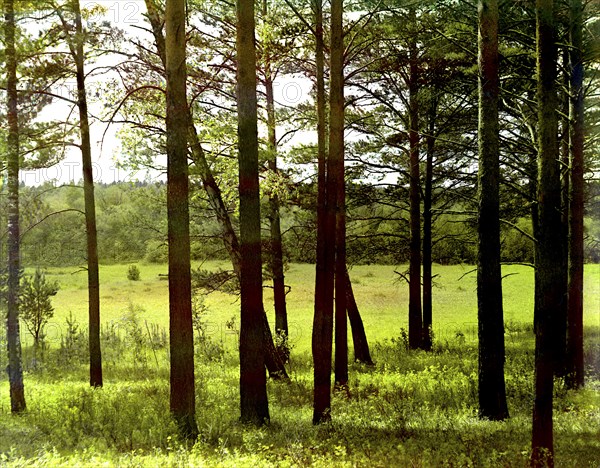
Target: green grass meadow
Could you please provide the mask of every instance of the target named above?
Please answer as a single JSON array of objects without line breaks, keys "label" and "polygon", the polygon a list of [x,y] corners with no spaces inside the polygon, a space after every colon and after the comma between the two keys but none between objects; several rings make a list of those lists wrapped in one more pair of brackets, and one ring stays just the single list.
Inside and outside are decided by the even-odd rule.
[{"label": "green grass meadow", "polygon": [[[33,360],[29,339],[23,331],[27,413],[11,417],[6,373],[0,374],[0,466],[121,466],[125,467],[250,466],[346,466],[385,467],[474,466],[497,467],[528,466],[533,396],[533,270],[525,266],[505,266],[503,282],[507,356],[506,379],[510,419],[504,422],[481,421],[477,416],[477,337],[476,274],[472,266],[434,266],[434,351],[407,351],[402,335],[407,326],[408,288],[395,271],[404,272],[405,266],[355,266],[350,273],[376,366],[350,365],[350,396],[334,395],[331,423],[316,427],[312,425],[312,374],[310,348],[313,307],[314,265],[291,264],[285,279],[292,289],[287,297],[292,352],[289,383],[269,381],[271,424],[259,430],[239,424],[239,373],[236,349],[239,306],[236,296],[216,292],[205,297],[204,340],[198,340],[196,362],[197,419],[201,437],[194,446],[185,446],[178,439],[168,411],[168,361],[166,337],[168,322],[168,283],[158,275],[167,273],[167,265],[138,264],[141,281],[127,280],[128,265],[101,266],[101,314],[105,332],[103,347],[105,388],[93,390],[87,384],[84,341],[65,346],[68,327],[65,321],[71,313],[83,330],[87,319],[87,273],[70,268],[49,269],[46,276],[62,285],[54,299],[55,315],[48,327],[47,348],[40,363]],[[587,382],[583,391],[567,391],[560,380],[555,385],[555,442],[557,467],[600,467],[600,265],[585,266],[585,314]],[[265,303],[270,319],[273,315],[271,289],[265,287]],[[202,268],[227,268],[227,263],[207,262]]]},{"label": "green grass meadow", "polygon": [[[408,289],[395,271],[404,272],[405,266],[362,265],[354,267],[350,272],[357,302],[362,315],[369,340],[373,342],[400,336],[400,328],[407,328]],[[168,327],[168,281],[159,276],[167,273],[167,265],[137,264],[141,274],[141,281],[131,281],[126,278],[129,265],[107,265],[101,267],[101,318],[104,323],[121,321],[131,303],[140,307],[145,311],[139,316],[142,320],[164,327]],[[476,339],[477,322],[476,273],[473,266],[460,265],[450,266],[434,265],[435,284],[433,292],[433,333],[439,338],[452,338],[459,330],[468,338]],[[309,351],[313,312],[314,266],[307,264],[292,264],[286,274],[286,281],[291,287],[287,300],[291,342],[300,353]],[[55,315],[48,332],[52,333],[52,325],[61,331],[65,318],[71,313],[83,324],[87,319],[87,275],[85,271],[69,268],[47,270],[47,278],[61,283],[61,289],[53,300]],[[508,325],[533,324],[533,269],[527,266],[512,265],[503,267],[504,320]],[[239,303],[236,296],[218,292],[206,296],[205,302],[209,310],[206,316],[210,332],[225,340],[229,334],[226,325],[234,316],[239,321]],[[600,327],[600,265],[585,265],[585,326]],[[228,268],[227,262],[204,262],[202,269]],[[265,305],[268,314],[272,309],[272,289],[265,288]]]}]

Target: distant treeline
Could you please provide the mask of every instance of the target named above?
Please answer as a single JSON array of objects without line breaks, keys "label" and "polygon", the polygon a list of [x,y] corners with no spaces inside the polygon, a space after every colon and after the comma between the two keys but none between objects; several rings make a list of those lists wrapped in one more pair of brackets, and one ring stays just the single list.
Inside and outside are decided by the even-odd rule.
[{"label": "distant treeline", "polygon": [[[140,261],[155,263],[167,262],[166,227],[166,185],[161,182],[119,182],[110,184],[96,184],[96,195],[99,250],[100,261],[105,264]],[[35,187],[21,186],[22,256],[24,266],[71,266],[85,264],[85,228],[83,212],[83,189],[75,185],[58,186],[48,183]],[[408,211],[402,208],[403,194],[397,193],[398,207],[381,202],[392,195],[384,190],[354,184],[348,192],[348,259],[353,264],[377,263],[384,264],[407,263],[409,254]],[[441,264],[476,263],[476,219],[472,207],[454,204],[439,211],[434,223],[433,261]],[[285,257],[288,262],[315,262],[316,241],[315,188],[308,183],[295,187],[295,194],[281,210]],[[195,260],[228,258],[220,237],[220,229],[203,196],[199,186],[191,198],[191,214],[192,256]],[[506,213],[507,218],[502,227],[502,257],[507,262],[533,262],[532,221],[527,217]],[[586,261],[599,263],[600,218],[588,216],[586,220]],[[1,247],[5,251],[6,232],[2,232]],[[0,193],[0,205],[6,205],[6,195]],[[230,208],[237,222],[235,200]],[[264,249],[268,248],[266,219]],[[4,207],[0,216],[5,217]]]}]

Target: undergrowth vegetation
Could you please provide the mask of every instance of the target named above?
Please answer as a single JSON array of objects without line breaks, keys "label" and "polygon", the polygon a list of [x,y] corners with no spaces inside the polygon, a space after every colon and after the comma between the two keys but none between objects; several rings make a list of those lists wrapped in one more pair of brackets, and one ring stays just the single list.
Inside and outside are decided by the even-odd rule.
[{"label": "undergrowth vegetation", "polygon": [[[22,416],[11,416],[6,375],[0,373],[0,467],[92,466],[155,467],[218,466],[370,466],[456,466],[511,467],[528,466],[531,442],[531,415],[533,400],[534,337],[528,292],[532,274],[523,266],[505,282],[507,318],[505,326],[507,393],[511,419],[504,422],[480,421],[477,412],[477,343],[472,298],[474,281],[467,268],[441,267],[434,321],[434,346],[432,352],[408,351],[402,286],[388,281],[389,271],[381,266],[356,267],[351,273],[376,365],[350,365],[350,395],[333,395],[332,422],[318,427],[312,425],[312,359],[309,352],[311,312],[312,266],[293,265],[288,275],[293,290],[288,296],[292,325],[290,382],[268,382],[271,424],[259,430],[239,424],[239,360],[236,348],[239,331],[235,299],[197,296],[194,301],[196,409],[200,437],[192,447],[181,442],[169,414],[168,334],[164,321],[156,320],[162,310],[154,305],[166,299],[160,268],[144,271],[140,282],[125,281],[126,266],[105,268],[104,294],[130,297],[129,302],[104,303],[116,308],[102,323],[104,389],[88,387],[86,315],[67,312],[58,300],[55,321],[49,325],[47,341],[34,356],[31,340],[24,340],[25,387],[28,409]],[[555,387],[555,437],[557,466],[597,468],[600,464],[600,324],[594,311],[598,304],[598,267],[593,265],[586,287],[586,387],[579,392],[567,391],[559,379]],[[79,277],[48,272],[61,281],[61,293],[66,299],[79,291]],[[0,368],[6,366],[4,353],[0,353]]]},{"label": "undergrowth vegetation", "polygon": [[[306,353],[292,355],[290,383],[269,382],[272,423],[263,429],[248,428],[238,423],[238,372],[236,351],[206,337],[197,340],[196,370],[197,416],[200,435],[196,445],[188,446],[179,441],[168,411],[167,344],[150,332],[143,333],[133,306],[124,336],[104,334],[104,340],[112,339],[121,357],[106,365],[105,388],[92,389],[86,385],[87,367],[77,357],[67,362],[61,354],[80,351],[74,348],[51,351],[45,355],[45,363],[26,374],[28,410],[23,416],[11,417],[9,405],[3,398],[0,410],[0,466],[97,466],[102,463],[127,467],[164,466],[430,466],[524,466],[528,465],[533,395],[533,357],[530,328],[510,331],[512,339],[507,340],[507,387],[511,418],[505,422],[480,421],[477,414],[477,348],[458,332],[454,338],[437,341],[432,352],[408,351],[403,336],[378,342],[371,347],[376,364],[373,368],[357,364],[351,365],[350,396],[334,395],[331,423],[316,428],[311,422],[312,388],[311,357]],[[600,383],[596,357],[600,350],[598,329],[587,328],[588,382],[584,391],[570,392],[557,382],[555,408],[557,466],[597,467],[600,462]],[[8,394],[7,382],[1,382],[0,393]]]}]

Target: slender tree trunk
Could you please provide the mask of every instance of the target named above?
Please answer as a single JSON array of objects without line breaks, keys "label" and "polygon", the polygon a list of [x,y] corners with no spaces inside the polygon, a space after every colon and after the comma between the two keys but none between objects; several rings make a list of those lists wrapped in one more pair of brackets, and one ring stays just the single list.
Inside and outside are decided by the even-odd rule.
[{"label": "slender tree trunk", "polygon": [[90,365],[90,386],[99,388],[103,385],[100,337],[100,296],[97,235],[94,188],[89,121],[85,82],[84,57],[84,35],[79,0],[74,0],[73,5],[75,16],[75,49],[74,58],[76,66],[76,74],[80,132],[83,175],[87,249],[88,283],[89,311],[89,343]]},{"label": "slender tree trunk", "polygon": [[479,417],[495,420],[502,420],[508,418],[504,373],[505,354],[500,253],[499,156],[499,134],[498,111],[499,80],[498,67],[498,0],[480,0],[478,8],[479,17],[479,161],[478,192],[479,210],[478,229],[479,237],[477,286],[478,304],[479,370]]},{"label": "slender tree trunk", "polygon": [[[409,46],[409,81],[408,85],[409,91],[409,146],[410,180],[409,194],[410,208],[410,254],[409,277],[409,345],[411,349],[421,348],[422,327],[421,282],[421,219],[420,196],[420,172],[419,149],[419,113],[418,90],[418,52],[415,38]],[[416,22],[414,9],[411,13],[412,21]]]},{"label": "slender tree trunk", "polygon": [[7,119],[8,123],[7,150],[8,219],[8,272],[7,317],[6,324],[7,328],[8,376],[9,380],[11,409],[12,413],[20,413],[26,409],[23,378],[19,320],[20,249],[19,208],[19,167],[20,163],[17,80],[17,63],[15,45],[15,23],[14,2],[10,0],[4,0],[4,7],[5,22],[4,26],[5,40],[7,103]]},{"label": "slender tree trunk", "polygon": [[266,350],[262,319],[264,314],[262,288],[261,230],[260,221],[260,201],[258,171],[258,154],[255,35],[254,4],[253,0],[236,0],[237,18],[236,39],[239,172],[240,216],[241,263],[241,279],[240,382],[241,421],[261,426],[269,421],[269,412],[266,388],[265,359]]},{"label": "slender tree trunk", "polygon": [[317,89],[318,172],[317,244],[316,284],[315,289],[315,306],[312,337],[312,350],[314,366],[314,386],[313,425],[331,420],[331,386],[334,276],[335,260],[334,246],[335,242],[335,210],[336,194],[330,158],[325,156],[325,109],[323,21],[322,0],[314,0],[316,41]]},{"label": "slender tree trunk", "polygon": [[347,268],[345,273],[346,283],[346,306],[352,333],[354,349],[354,358],[356,362],[358,362],[369,365],[374,365],[373,360],[372,360],[363,322],[355,299],[349,274]]},{"label": "slender tree trunk", "polygon": [[344,159],[344,79],[343,72],[344,52],[343,29],[343,0],[333,0],[331,8],[330,82],[330,121],[329,144],[329,158],[331,162],[331,174],[335,181],[335,187],[329,187],[334,191],[335,201],[335,219],[336,225],[335,240],[335,387],[339,390],[347,389],[348,381],[348,348],[346,298],[346,238]]},{"label": "slender tree trunk", "polygon": [[433,160],[435,148],[435,120],[437,109],[437,99],[432,97],[432,102],[428,114],[428,133],[426,139],[427,148],[426,153],[425,182],[423,206],[423,245],[422,249],[423,279],[423,328],[422,347],[426,350],[431,350],[432,344],[432,221],[433,217],[432,208],[432,204],[433,192],[432,188],[433,176]]},{"label": "slender tree trunk", "polygon": [[[569,157],[569,130],[570,126],[569,117],[569,74],[568,70],[569,56],[568,48],[564,47],[562,53],[562,64],[564,70],[561,74],[564,86],[560,93],[561,116],[560,121],[560,136],[559,145],[561,180],[561,240],[562,252],[561,256],[563,264],[561,268],[563,290],[566,298],[568,293],[568,263],[569,241],[569,203],[570,192],[569,188],[570,182]],[[560,318],[557,324],[556,362],[555,375],[564,378],[566,370],[567,342],[567,321],[568,299],[564,299],[561,305]]]},{"label": "slender tree trunk", "polygon": [[584,72],[582,52],[583,46],[583,0],[570,0],[570,92],[571,100],[570,105],[571,179],[570,190],[571,188],[569,219],[570,236],[569,251],[568,318],[567,341],[566,381],[569,388],[581,388],[584,384],[583,333],[583,272],[584,260],[583,245],[584,233],[583,226],[584,204],[584,93],[583,82]]},{"label": "slender tree trunk", "polygon": [[[211,207],[214,212],[221,227],[221,236],[232,263],[234,271],[239,280],[241,273],[241,258],[239,242],[228,211],[223,200],[220,189],[215,179],[211,169],[207,161],[193,122],[192,115],[188,107],[187,114],[187,124],[188,138],[194,163],[200,169],[200,176]],[[266,315],[263,310],[263,326],[267,349],[265,359],[266,364],[270,377],[277,379],[281,378],[285,379],[289,378],[285,368],[285,363],[281,360],[273,343],[273,339]],[[153,0],[145,0],[149,21],[151,25],[158,53],[165,67],[165,42],[162,30],[161,16],[158,9]]]},{"label": "slender tree trunk", "polygon": [[167,154],[168,158],[167,171],[167,196],[169,259],[170,362],[170,409],[183,437],[192,441],[199,435],[195,419],[195,399],[194,354],[191,297],[191,280],[188,195],[187,130],[186,63],[185,4],[184,0],[168,0],[166,4],[166,50],[167,102]]},{"label": "slender tree trunk", "polygon": [[[280,215],[280,205],[279,198],[276,192],[271,192],[269,197],[270,247],[270,264],[273,283],[275,318],[276,347],[282,361],[287,362],[289,358],[289,349],[287,341],[288,335],[288,328],[282,242]],[[269,170],[275,174],[278,174],[277,161],[277,145],[275,104],[273,86],[273,76],[271,65],[270,44],[264,44],[264,64],[268,137],[267,142],[268,164]],[[268,0],[263,0],[263,19],[268,16]]]},{"label": "slender tree trunk", "polygon": [[[335,389],[344,392],[348,393],[348,327],[347,304],[347,284],[345,274],[345,260],[342,264],[336,257],[335,296],[335,362],[334,371]],[[338,235],[341,236],[340,231],[342,230],[345,234],[345,229],[339,228],[346,222],[338,219]],[[340,248],[338,247],[337,252],[340,257]],[[338,237],[338,242],[340,242],[340,238]]]},{"label": "slender tree trunk", "polygon": [[553,466],[554,462],[552,405],[553,395],[553,379],[556,357],[555,347],[557,340],[556,322],[560,319],[561,304],[565,300],[562,287],[562,251],[560,230],[556,228],[560,223],[561,186],[557,134],[558,130],[556,110],[557,101],[555,87],[557,59],[555,39],[554,0],[536,0],[536,18],[538,118],[539,145],[538,160],[539,171],[538,178],[539,236],[537,240],[536,289],[535,293],[536,333],[535,369],[535,399],[533,413],[532,452],[532,466]]}]

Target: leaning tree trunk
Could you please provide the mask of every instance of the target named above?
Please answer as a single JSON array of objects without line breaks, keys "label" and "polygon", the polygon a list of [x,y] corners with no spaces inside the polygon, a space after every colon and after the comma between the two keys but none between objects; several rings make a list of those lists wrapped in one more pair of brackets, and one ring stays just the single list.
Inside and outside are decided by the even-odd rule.
[{"label": "leaning tree trunk", "polygon": [[240,359],[240,395],[241,421],[257,425],[261,425],[269,421],[269,412],[266,385],[265,362],[265,341],[263,331],[263,307],[260,208],[258,165],[255,29],[253,0],[237,0],[236,5],[237,16],[236,37],[237,78],[238,137],[241,261],[241,274],[240,278],[241,294]]},{"label": "leaning tree trunk", "polygon": [[354,351],[354,357],[355,361],[368,365],[372,365],[374,364],[372,359],[363,323],[355,298],[348,271],[347,268],[345,273],[346,283],[346,306],[353,339]]},{"label": "leaning tree trunk", "polygon": [[583,47],[583,0],[570,0],[570,56],[569,60],[570,78],[570,114],[571,170],[569,224],[569,256],[568,313],[566,375],[566,380],[568,388],[581,388],[584,384],[583,331],[583,277],[584,255],[583,249],[584,241],[583,217],[584,213],[584,91],[583,84],[584,72],[582,51]]},{"label": "leaning tree trunk", "polygon": [[85,81],[84,58],[84,35],[79,0],[74,0],[73,5],[75,16],[75,46],[73,54],[76,66],[76,74],[80,132],[84,191],[84,198],[86,229],[89,310],[89,346],[90,368],[90,386],[99,388],[103,385],[100,337],[100,298],[98,252],[94,188],[89,121]]},{"label": "leaning tree trunk", "polygon": [[536,317],[535,382],[535,397],[533,413],[532,440],[532,457],[531,461],[533,466],[553,466],[554,462],[552,405],[553,399],[553,378],[556,354],[554,348],[557,341],[556,322],[560,317],[560,309],[565,298],[562,287],[562,251],[560,230],[556,228],[560,223],[561,187],[557,135],[558,129],[556,107],[557,103],[555,87],[556,71],[556,56],[554,6],[553,0],[536,0],[537,81],[538,107],[538,171],[539,235],[537,241],[535,308]]},{"label": "leaning tree trunk", "polygon": [[[200,172],[200,177],[208,197],[209,203],[221,227],[221,235],[226,249],[230,257],[235,274],[240,280],[241,270],[241,258],[239,242],[228,211],[223,200],[221,192],[206,158],[194,125],[189,106],[186,112],[188,139],[190,145],[193,160]],[[280,379],[288,379],[289,377],[285,368],[285,364],[280,357],[273,343],[273,339],[266,315],[263,310],[263,331],[266,342],[266,349],[265,362],[271,378]],[[160,59],[165,67],[165,42],[162,30],[162,24],[159,11],[153,0],[146,0],[145,2],[157,49]]]},{"label": "leaning tree trunk", "polygon": [[479,15],[479,152],[478,197],[479,206],[478,229],[479,241],[477,279],[479,358],[479,417],[495,420],[503,420],[508,417],[504,373],[505,353],[500,252],[499,157],[499,128],[498,105],[499,86],[498,57],[498,0],[480,0],[478,9]]},{"label": "leaning tree trunk", "polygon": [[186,67],[185,0],[168,0],[166,4],[166,39],[165,43],[167,87],[166,99],[167,109],[166,129],[167,133],[167,202],[169,254],[170,366],[170,409],[183,437],[193,441],[198,435],[195,412],[194,352],[192,319],[191,290],[190,241],[189,232],[189,188],[187,154],[187,128]]},{"label": "leaning tree trunk", "polygon": [[15,23],[14,2],[10,0],[5,0],[4,4],[5,24],[5,42],[7,101],[7,119],[8,123],[7,150],[8,222],[8,268],[7,317],[6,323],[7,329],[8,372],[11,409],[12,413],[20,413],[26,409],[24,390],[19,323],[20,248],[19,211],[19,135],[18,112],[17,75],[17,65],[15,45]]},{"label": "leaning tree trunk", "polygon": [[[421,221],[420,198],[420,172],[419,149],[419,125],[418,80],[418,52],[415,38],[409,46],[409,65],[410,69],[408,81],[409,95],[409,153],[410,175],[409,190],[410,212],[410,253],[409,276],[409,310],[408,314],[409,342],[409,348],[414,349],[421,347],[422,327],[421,282]],[[415,22],[415,14],[413,9],[411,16]]]},{"label": "leaning tree trunk", "polygon": [[318,141],[318,196],[317,219],[317,254],[314,313],[312,337],[312,349],[314,369],[313,425],[331,420],[331,383],[334,279],[335,257],[334,253],[335,237],[335,212],[336,194],[330,158],[326,158],[325,139],[324,49],[322,0],[314,0],[316,41]]},{"label": "leaning tree trunk", "polygon": [[[275,322],[276,346],[280,357],[283,362],[287,362],[289,358],[287,309],[286,304],[285,282],[280,213],[280,204],[278,194],[273,190],[269,195],[269,212],[268,217],[270,225],[270,267],[272,276],[274,296]],[[267,143],[268,165],[269,169],[274,175],[278,175],[277,160],[277,145],[275,105],[271,64],[270,44],[263,44],[264,54],[264,65],[267,119],[267,128],[268,134]],[[265,19],[268,13],[268,0],[263,0],[262,14]]]}]

